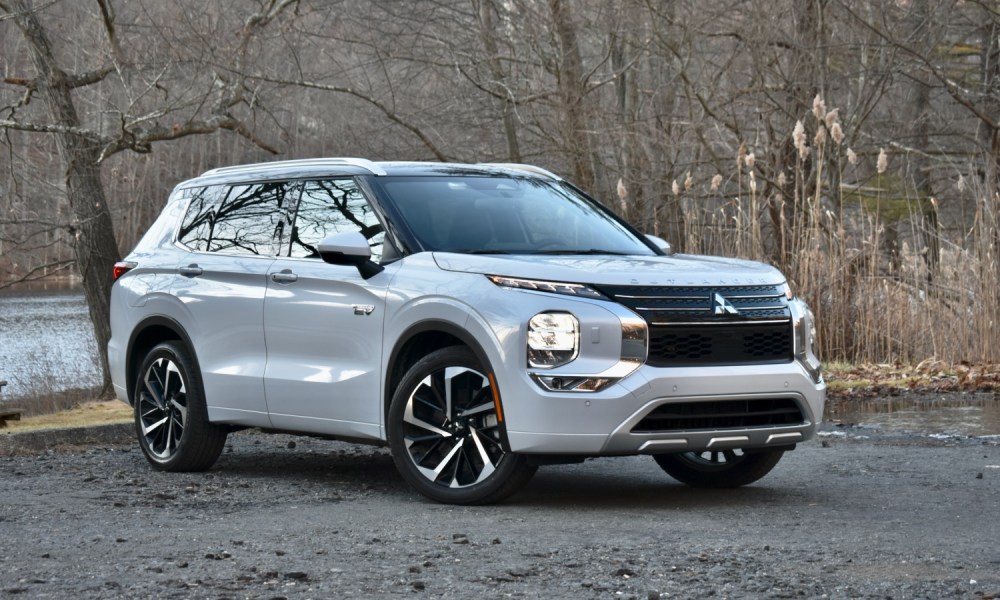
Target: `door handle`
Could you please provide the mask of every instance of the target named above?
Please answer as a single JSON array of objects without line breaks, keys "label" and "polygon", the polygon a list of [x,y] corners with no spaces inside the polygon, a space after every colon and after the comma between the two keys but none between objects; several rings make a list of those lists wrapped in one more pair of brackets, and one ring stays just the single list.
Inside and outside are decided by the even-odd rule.
[{"label": "door handle", "polygon": [[203,273],[203,269],[196,264],[193,263],[187,266],[183,266],[178,268],[179,273],[185,276],[192,277],[201,275]]},{"label": "door handle", "polygon": [[297,275],[293,273],[290,269],[284,269],[283,271],[277,272],[271,274],[271,278],[273,282],[280,283],[291,283],[297,281]]}]

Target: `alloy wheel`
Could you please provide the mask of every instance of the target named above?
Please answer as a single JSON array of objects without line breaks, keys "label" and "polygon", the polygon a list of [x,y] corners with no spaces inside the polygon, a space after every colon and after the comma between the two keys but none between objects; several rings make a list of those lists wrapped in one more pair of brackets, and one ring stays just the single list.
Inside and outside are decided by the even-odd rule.
[{"label": "alloy wheel", "polygon": [[148,368],[143,378],[143,385],[140,391],[137,407],[142,436],[150,453],[158,460],[168,460],[179,447],[187,423],[188,407],[186,386],[179,368],[173,361],[167,358],[157,358]]},{"label": "alloy wheel", "polygon": [[451,366],[436,370],[419,381],[407,399],[403,414],[403,432],[405,446],[409,457],[421,475],[429,481],[448,488],[462,488],[475,485],[489,478],[506,456],[500,442],[500,429],[493,389],[488,378],[472,368]]}]

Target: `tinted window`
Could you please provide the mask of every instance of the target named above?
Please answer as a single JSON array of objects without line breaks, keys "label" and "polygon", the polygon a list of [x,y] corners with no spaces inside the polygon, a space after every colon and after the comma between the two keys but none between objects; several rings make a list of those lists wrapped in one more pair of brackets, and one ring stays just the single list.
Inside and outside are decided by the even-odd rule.
[{"label": "tinted window", "polygon": [[224,192],[224,188],[220,186],[214,186],[195,190],[182,223],[178,236],[178,241],[192,250],[199,251],[207,251],[216,212]]},{"label": "tinted window", "polygon": [[424,249],[460,252],[543,254],[606,253],[610,254],[651,255],[655,253],[623,225],[592,201],[566,186],[533,178],[474,176],[447,177],[381,177],[376,182]]},{"label": "tinted window", "polygon": [[289,186],[284,182],[269,182],[260,184],[236,185],[229,188],[217,212],[209,243],[209,251],[231,254],[256,255],[276,255],[276,246],[280,240],[285,220],[284,208],[288,205]]},{"label": "tinted window", "polygon": [[178,235],[178,241],[193,250],[248,255],[275,255],[289,217],[289,210],[298,189],[297,185],[284,182],[270,182],[257,184],[207,187],[194,193]]},{"label": "tinted window", "polygon": [[359,232],[368,240],[373,254],[372,260],[379,261],[383,253],[384,230],[372,209],[352,179],[338,179],[305,182],[299,203],[290,243],[290,257],[319,257],[318,245],[326,236],[346,232]]}]

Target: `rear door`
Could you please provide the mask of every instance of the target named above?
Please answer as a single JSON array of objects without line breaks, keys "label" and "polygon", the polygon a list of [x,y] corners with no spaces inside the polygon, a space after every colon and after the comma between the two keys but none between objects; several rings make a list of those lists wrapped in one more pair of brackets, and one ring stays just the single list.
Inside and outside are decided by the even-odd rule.
[{"label": "rear door", "polygon": [[178,244],[192,251],[181,255],[171,293],[184,305],[179,315],[194,347],[201,371],[210,417],[213,421],[267,426],[268,422],[263,380],[266,352],[263,328],[263,307],[268,271],[274,260],[279,240],[288,220],[296,189],[283,181],[206,187],[192,199],[178,235]]},{"label": "rear door", "polygon": [[358,231],[369,240],[375,262],[380,259],[385,238],[382,224],[352,178],[304,181],[296,216],[282,255],[270,265],[264,309],[267,356],[265,387],[271,421],[274,427],[321,433],[374,438],[379,436],[381,352],[385,297],[394,268],[389,268],[365,281],[356,267],[327,264],[319,258],[317,247],[322,239],[335,233]]}]

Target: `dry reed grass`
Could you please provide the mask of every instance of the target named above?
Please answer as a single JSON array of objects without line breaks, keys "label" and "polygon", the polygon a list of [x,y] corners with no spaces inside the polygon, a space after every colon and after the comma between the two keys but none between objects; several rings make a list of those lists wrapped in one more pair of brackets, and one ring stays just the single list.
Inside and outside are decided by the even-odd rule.
[{"label": "dry reed grass", "polygon": [[[720,197],[718,174],[711,178],[710,196],[703,202],[682,197],[687,252],[734,256],[773,263],[784,271],[797,294],[806,299],[817,315],[819,340],[824,359],[860,364],[889,363],[915,364],[930,359],[953,364],[964,362],[994,364],[1000,362],[1000,279],[997,262],[997,245],[1000,238],[999,197],[990,198],[982,189],[976,196],[973,225],[951,235],[942,231],[937,218],[937,202],[931,198],[886,198],[880,184],[864,198],[843,174],[866,169],[879,183],[891,174],[892,156],[882,148],[874,165],[854,166],[863,161],[853,150],[840,146],[845,136],[834,110],[820,118],[821,101],[816,104],[816,118],[798,122],[792,137],[797,162],[790,178],[760,168],[761,160],[741,147],[737,159],[737,196]],[[815,131],[809,146],[807,128]],[[961,179],[962,187],[975,177]]]}]

